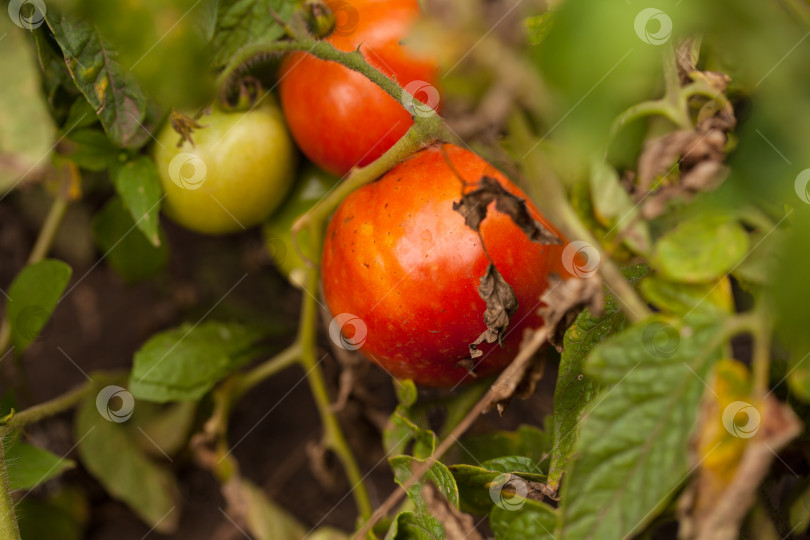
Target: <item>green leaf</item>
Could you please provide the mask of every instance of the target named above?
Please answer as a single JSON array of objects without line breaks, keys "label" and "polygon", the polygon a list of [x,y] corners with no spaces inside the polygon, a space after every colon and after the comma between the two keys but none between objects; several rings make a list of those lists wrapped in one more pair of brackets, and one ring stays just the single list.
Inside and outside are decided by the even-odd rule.
[{"label": "green leaf", "polygon": [[137,149],[149,140],[149,126],[151,119],[147,118],[148,108],[147,99],[131,72],[118,64],[116,51],[112,50],[89,22],[67,19],[53,7],[48,7],[46,21],[62,51],[70,74],[76,85],[97,114],[107,134],[117,147]]},{"label": "green leaf", "polygon": [[677,281],[692,283],[715,281],[727,274],[745,257],[748,247],[748,236],[740,224],[729,216],[707,214],[696,217],[682,223],[659,239],[655,246],[651,261],[651,265],[660,271],[664,277]]},{"label": "green leaf", "polygon": [[50,491],[43,497],[29,496],[17,502],[15,509],[20,527],[21,538],[41,540],[80,540],[84,537],[84,530],[89,512],[87,500],[83,491],[76,487],[61,486],[58,491]]},{"label": "green leaf", "polygon": [[388,455],[404,454],[409,444],[413,442],[413,455],[420,458],[425,458],[432,454],[436,445],[436,436],[434,432],[426,427],[426,422],[416,414],[413,407],[417,399],[417,389],[411,380],[395,381],[395,390],[398,398],[399,404],[391,415],[383,432],[383,445]]},{"label": "green leaf", "polygon": [[699,283],[682,283],[674,282],[653,274],[646,277],[640,284],[640,289],[645,299],[660,310],[682,316],[694,310],[721,315],[733,313],[734,306],[730,281],[724,276],[719,282]]},{"label": "green leaf", "polygon": [[[84,97],[79,97],[74,101],[69,110],[67,118],[62,129],[63,133],[69,133],[75,130],[89,127],[98,122],[98,117],[93,109]],[[62,65],[64,68],[64,61]]]},{"label": "green leaf", "polygon": [[542,472],[538,466],[532,459],[525,456],[505,456],[485,461],[481,463],[481,467],[495,472],[517,474],[525,478],[537,481],[543,481],[547,478]]},{"label": "green leaf", "polygon": [[214,65],[220,67],[226,66],[233,55],[244,46],[260,43],[271,43],[276,41],[284,35],[284,30],[271,14],[271,10],[279,14],[282,20],[290,20],[290,16],[296,8],[297,3],[284,0],[223,0],[219,2],[216,29],[213,39],[213,46],[215,51]]},{"label": "green leaf", "polygon": [[[567,540],[591,538],[621,539],[638,532],[665,507],[677,488],[686,478],[689,443],[707,376],[714,363],[720,356],[720,319],[696,315],[684,321],[655,316],[612,337],[592,350],[586,361],[586,371],[603,390],[586,408],[575,447],[575,457],[567,466],[560,508],[562,515],[561,537]],[[659,337],[663,333],[670,337],[664,347]]]},{"label": "green leaf", "polygon": [[507,509],[499,506],[493,507],[489,519],[491,528],[498,540],[555,540],[553,533],[557,523],[558,515],[557,511],[545,504],[527,498],[522,507],[516,510]]},{"label": "green leaf", "polygon": [[553,26],[553,11],[547,11],[539,15],[527,17],[524,21],[528,34],[528,43],[532,45],[539,45],[546,37]]},{"label": "green leaf", "polygon": [[504,480],[507,475],[515,475],[527,480],[538,482],[545,482],[546,476],[539,473],[534,462],[528,458],[516,456],[511,456],[485,462],[478,466],[464,464],[452,465],[449,468],[459,488],[461,506],[463,511],[480,515],[487,514],[496,502],[490,490],[496,480]]},{"label": "green leaf", "polygon": [[[418,511],[426,513],[427,509],[421,495],[421,489],[426,480],[431,481],[446,498],[452,504],[458,508],[459,504],[459,494],[457,485],[451,472],[445,465],[437,461],[430,468],[424,476],[406,492]],[[411,456],[400,455],[389,458],[389,462],[394,472],[396,482],[401,486],[411,475],[412,468],[418,463],[422,463],[425,461]]]},{"label": "green leaf", "polygon": [[69,459],[62,458],[44,449],[22,442],[16,437],[5,449],[9,486],[9,490],[32,489],[47,481],[60,475],[64,472],[75,467],[75,462]]},{"label": "green leaf", "polygon": [[[619,332],[626,327],[626,319],[612,294],[606,294],[604,310],[599,317],[595,317],[586,309],[580,313],[565,334],[554,397],[554,406],[552,418],[552,438],[551,461],[548,477],[548,486],[557,491],[565,467],[572,454],[582,411],[591,400],[596,390],[593,379],[585,373],[584,365],[587,354],[597,345],[611,335]],[[634,285],[646,274],[647,268],[641,264],[623,270],[624,275]]]},{"label": "green leaf", "polygon": [[622,236],[624,244],[637,253],[648,254],[651,246],[650,232],[646,221],[639,219],[639,205],[635,204],[621,183],[618,175],[614,168],[602,161],[595,161],[591,166],[590,183],[591,197],[594,215],[603,226],[610,228],[613,234]]},{"label": "green leaf", "polygon": [[420,514],[408,511],[399,513],[392,522],[383,540],[445,540],[445,534],[442,525],[434,518],[428,514]]},{"label": "green leaf", "polygon": [[140,156],[119,167],[114,168],[112,178],[115,187],[139,229],[153,246],[158,247],[160,243],[158,215],[163,194],[157,169],[153,160],[145,156]]},{"label": "green leaf", "polygon": [[244,503],[247,507],[246,518],[246,524],[250,532],[259,540],[296,540],[307,536],[307,530],[296,519],[274,503],[266,496],[262,490],[248,481],[242,480],[240,485]]},{"label": "green leaf", "polygon": [[67,155],[68,158],[80,167],[92,171],[99,172],[108,169],[115,158],[117,154],[118,150],[101,130],[95,129],[82,129],[69,134],[67,138],[73,144]]},{"label": "green leaf", "polygon": [[[140,281],[154,276],[163,270],[168,260],[168,247],[164,241],[157,248],[148,242],[145,236],[135,231],[136,225],[120,197],[113,197],[93,219],[92,228],[95,241],[108,263],[129,283]],[[162,230],[158,229],[159,238],[164,238]]]},{"label": "green leaf", "polygon": [[46,259],[25,267],[15,278],[8,291],[7,316],[11,326],[11,339],[18,356],[35,340],[45,326],[68,283],[72,272],[70,267],[62,261]]},{"label": "green leaf", "polygon": [[[134,418],[124,421],[119,417],[113,417],[114,421],[105,419],[97,407],[97,393],[93,392],[79,406],[75,428],[75,439],[78,444],[78,452],[83,465],[92,476],[96,478],[111,496],[125,503],[148,525],[161,533],[170,533],[176,528],[180,513],[178,507],[178,488],[175,478],[168,468],[153,461],[141,449],[135,438],[142,436]],[[116,383],[97,374],[94,378],[98,383],[99,391],[103,385]],[[140,405],[134,402],[135,410]]]},{"label": "green leaf", "polygon": [[143,436],[136,438],[143,451],[159,459],[175,455],[184,447],[189,437],[197,409],[197,402],[189,401],[173,403],[165,405],[147,402],[142,402],[134,412],[132,417],[139,427],[139,433]]},{"label": "green leaf", "polygon": [[529,458],[540,467],[543,463],[551,449],[551,440],[550,433],[541,430],[534,426],[528,425],[521,425],[516,431],[502,431],[486,434],[464,437],[460,446],[464,450],[458,455],[465,461],[479,463],[504,456],[510,456],[514,455],[525,456]]},{"label": "green leaf", "polygon": [[263,334],[256,329],[237,324],[206,322],[196,325],[185,324],[179,327],[156,334],[145,343],[135,355],[129,384],[130,390],[136,398],[157,402],[195,400],[200,398],[220,380],[251,359],[256,350],[254,346]]},{"label": "green leaf", "polygon": [[0,71],[3,75],[3,82],[0,86],[0,132],[0,195],[33,174],[36,169],[43,170],[49,163],[49,156],[53,142],[55,128],[40,90],[40,75],[36,58],[29,45],[25,30],[18,28],[4,12],[0,18],[0,33],[3,37],[0,59]]}]

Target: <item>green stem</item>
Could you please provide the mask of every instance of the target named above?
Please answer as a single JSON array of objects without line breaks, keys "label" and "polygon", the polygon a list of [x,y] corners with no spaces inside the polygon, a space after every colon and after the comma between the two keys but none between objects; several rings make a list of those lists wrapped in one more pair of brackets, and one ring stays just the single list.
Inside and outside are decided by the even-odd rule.
[{"label": "green stem", "polygon": [[299,360],[302,347],[297,341],[273,357],[240,376],[237,377],[237,381],[232,391],[232,399],[236,401],[262,381],[294,364]]},{"label": "green stem", "polygon": [[[301,346],[300,362],[306,372],[308,382],[325,431],[324,440],[328,448],[335,452],[342,464],[352,489],[352,493],[360,515],[365,520],[371,515],[372,506],[359,468],[336,417],[331,408],[331,403],[324,377],[317,356],[316,345],[318,318],[318,306],[317,301],[319,278],[319,268],[309,268],[307,287],[302,310],[299,339]],[[323,234],[323,221],[310,222],[311,247],[315,253],[320,251]]]},{"label": "green stem", "polygon": [[34,406],[14,414],[6,425],[11,428],[16,429],[20,429],[26,426],[69,409],[78,404],[94,386],[89,380],[79,387],[57,397]]},{"label": "green stem", "polygon": [[0,538],[11,540],[20,540],[20,534],[14,509],[14,504],[10,494],[6,466],[4,451],[4,444],[3,440],[7,433],[7,429],[0,429]]},{"label": "green stem", "polygon": [[441,117],[415,117],[414,123],[400,139],[379,158],[368,165],[360,168],[354,168],[345,179],[331,192],[308,212],[299,218],[293,225],[293,233],[297,232],[315,223],[323,223],[337,207],[343,199],[358,188],[376,179],[416,151],[436,140],[447,138]]}]

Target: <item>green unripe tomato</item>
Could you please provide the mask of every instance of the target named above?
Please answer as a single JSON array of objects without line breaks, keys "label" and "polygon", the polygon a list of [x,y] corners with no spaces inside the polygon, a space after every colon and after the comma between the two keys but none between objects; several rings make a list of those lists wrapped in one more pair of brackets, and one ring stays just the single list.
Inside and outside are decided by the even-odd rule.
[{"label": "green unripe tomato", "polygon": [[[306,274],[307,265],[302,259],[292,242],[291,228],[296,219],[308,211],[330,191],[339,182],[339,178],[328,173],[309,163],[303,169],[297,180],[293,189],[281,209],[266,222],[262,229],[264,239],[267,250],[279,269],[294,286],[301,287]],[[310,260],[317,261],[318,254],[309,252],[309,232],[303,229],[297,236],[298,247]]]},{"label": "green unripe tomato", "polygon": [[174,221],[196,232],[215,235],[237,232],[259,224],[282,202],[292,183],[294,176],[296,153],[279,108],[270,94],[248,111],[227,112],[215,107],[211,114],[200,119],[201,128],[195,129],[192,135],[195,144],[184,141],[181,147],[176,146],[181,137],[168,123],[158,135],[154,156],[166,196],[163,202],[163,211]]}]

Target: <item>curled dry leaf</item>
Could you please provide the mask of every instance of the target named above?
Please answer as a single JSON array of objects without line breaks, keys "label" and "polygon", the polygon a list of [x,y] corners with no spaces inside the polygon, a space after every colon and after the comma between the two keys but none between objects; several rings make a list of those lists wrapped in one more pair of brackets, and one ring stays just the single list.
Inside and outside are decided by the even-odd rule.
[{"label": "curled dry leaf", "polygon": [[461,214],[470,228],[478,232],[481,223],[486,216],[489,204],[495,200],[497,210],[509,216],[513,221],[532,241],[543,244],[561,245],[562,240],[532,217],[526,204],[525,200],[509,192],[494,178],[484,175],[478,183],[480,187],[463,195],[460,201],[453,204],[453,209]]},{"label": "curled dry leaf", "polygon": [[474,521],[472,516],[461,512],[451,504],[447,500],[436,488],[433,484],[426,482],[422,489],[421,493],[424,501],[431,515],[437,519],[443,526],[446,540],[483,540],[483,538],[478,532],[475,527]]},{"label": "curled dry leaf", "polygon": [[477,347],[481,342],[501,344],[508,328],[512,315],[518,310],[518,301],[513,289],[505,280],[493,264],[489,262],[485,274],[481,277],[478,290],[480,297],[486,302],[486,309],[484,313],[484,319],[487,329],[469,346],[471,358],[476,358],[484,355]]},{"label": "curled dry leaf", "polygon": [[[739,537],[740,525],[755,501],[758,487],[768,472],[777,452],[801,432],[802,426],[792,409],[772,396],[753,404],[733,400],[737,397],[725,390],[733,384],[727,379],[718,385],[716,374],[714,386],[716,394],[707,399],[702,408],[700,425],[693,460],[699,464],[698,472],[680,500],[678,511],[680,524],[680,538],[684,540],[733,540]],[[738,431],[739,426],[734,423],[734,409],[729,416],[729,407],[737,407],[746,406],[743,411],[747,416],[745,431]],[[732,370],[741,371],[732,366]]]}]

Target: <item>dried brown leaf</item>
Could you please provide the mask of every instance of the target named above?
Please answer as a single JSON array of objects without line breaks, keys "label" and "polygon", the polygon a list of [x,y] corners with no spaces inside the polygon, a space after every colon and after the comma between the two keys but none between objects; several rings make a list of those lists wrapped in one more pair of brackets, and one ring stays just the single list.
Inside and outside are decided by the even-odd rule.
[{"label": "dried brown leaf", "polygon": [[461,200],[453,203],[453,209],[461,214],[470,228],[478,232],[481,223],[487,215],[488,205],[495,200],[497,210],[509,216],[513,221],[527,236],[530,240],[542,244],[561,244],[562,240],[532,217],[529,211],[525,200],[507,191],[495,178],[484,175],[478,183],[480,187],[462,196]]},{"label": "dried brown leaf", "polygon": [[472,516],[461,512],[452,505],[448,501],[437,489],[432,483],[425,483],[421,492],[424,501],[431,515],[437,519],[443,526],[446,540],[483,540],[483,538],[477,530]]},{"label": "dried brown leaf", "polygon": [[476,348],[481,342],[501,344],[510,323],[511,318],[518,308],[518,301],[513,289],[504,279],[494,265],[490,263],[487,267],[485,274],[481,277],[478,290],[480,297],[486,302],[486,309],[483,316],[487,329],[469,346],[471,358],[476,358],[482,356],[483,352]]}]

